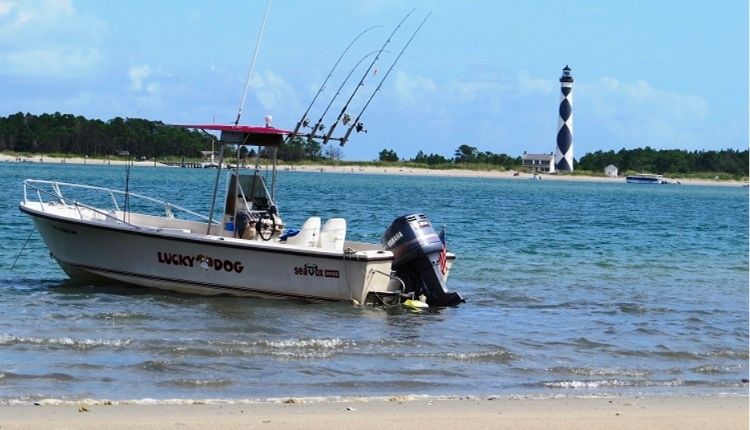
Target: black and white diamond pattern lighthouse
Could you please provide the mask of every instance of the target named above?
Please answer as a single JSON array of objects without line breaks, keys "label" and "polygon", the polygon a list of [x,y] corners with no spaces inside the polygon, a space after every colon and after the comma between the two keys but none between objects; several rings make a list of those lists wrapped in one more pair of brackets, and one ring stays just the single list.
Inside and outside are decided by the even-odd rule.
[{"label": "black and white diamond pattern lighthouse", "polygon": [[557,147],[555,157],[555,166],[558,171],[573,171],[573,128],[572,105],[572,88],[574,79],[571,75],[571,69],[566,65],[562,71],[563,73],[560,79],[561,87],[561,99],[559,109],[559,123],[557,137]]}]

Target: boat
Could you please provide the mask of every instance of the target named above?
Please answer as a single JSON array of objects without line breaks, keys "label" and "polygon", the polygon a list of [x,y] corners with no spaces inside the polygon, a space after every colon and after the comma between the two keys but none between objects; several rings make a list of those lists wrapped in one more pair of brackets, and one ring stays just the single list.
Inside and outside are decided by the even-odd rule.
[{"label": "boat", "polygon": [[[275,200],[277,173],[275,155],[270,168],[217,170],[215,184],[219,184],[219,175],[228,174],[222,216],[213,215],[218,186],[214,185],[212,207],[202,214],[163,200],[131,192],[95,186],[33,179],[24,180],[20,211],[29,216],[53,257],[71,279],[98,284],[125,284],[201,295],[225,295],[299,299],[315,301],[344,301],[356,304],[391,305],[413,300],[440,307],[457,305],[464,301],[460,294],[447,290],[446,282],[456,255],[447,251],[444,235],[437,232],[426,215],[415,211],[398,217],[385,229],[380,243],[366,243],[346,240],[346,219],[334,218],[324,222],[317,216],[310,216],[297,230],[285,227]],[[226,145],[255,145],[258,153],[274,153],[291,133],[271,126],[213,125],[181,126],[220,133],[221,155]]]},{"label": "boat", "polygon": [[[385,305],[422,302],[429,306],[455,306],[465,301],[460,294],[447,289],[446,282],[456,256],[447,250],[444,231],[437,233],[426,214],[411,212],[395,218],[384,231],[380,243],[368,243],[346,240],[347,223],[343,217],[323,221],[313,214],[297,229],[285,226],[275,199],[278,147],[295,138],[338,140],[343,147],[356,124],[358,133],[362,127],[360,118],[406,48],[427,19],[427,14],[408,40],[342,138],[333,138],[330,133],[337,123],[347,124],[341,114],[325,136],[300,133],[315,98],[292,132],[271,126],[272,117],[266,116],[264,126],[239,125],[256,55],[251,64],[237,118],[233,125],[177,125],[186,128],[201,130],[212,138],[211,164],[230,167],[222,158],[228,148],[236,149],[236,161],[231,169],[217,169],[210,206],[205,215],[166,201],[128,191],[128,174],[124,191],[88,185],[31,179],[24,180],[20,210],[30,217],[53,257],[71,279],[107,284],[116,283],[206,295],[220,294],[327,301],[343,301],[359,304]],[[254,169],[240,168],[242,147],[255,147],[256,161]],[[219,180],[222,173],[227,175],[221,216],[215,214]],[[413,10],[398,24],[375,57],[379,56]],[[375,59],[341,111],[346,111],[354,95],[375,64]],[[219,134],[219,161],[213,161],[214,134]],[[343,56],[364,31],[350,43],[331,70],[329,77]],[[260,167],[261,154],[272,165],[264,170]],[[268,6],[256,48],[256,54],[268,13]]]},{"label": "boat", "polygon": [[666,184],[670,183],[661,175],[641,173],[642,174],[631,175],[626,177],[626,183],[647,184]]}]

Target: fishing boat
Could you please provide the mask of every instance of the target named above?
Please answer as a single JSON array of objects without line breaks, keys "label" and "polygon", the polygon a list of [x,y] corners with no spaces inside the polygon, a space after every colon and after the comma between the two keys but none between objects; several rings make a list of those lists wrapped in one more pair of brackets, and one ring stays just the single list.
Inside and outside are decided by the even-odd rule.
[{"label": "fishing boat", "polygon": [[662,175],[641,173],[642,174],[631,175],[626,177],[626,183],[645,184],[668,184],[668,182]]},{"label": "fishing boat", "polygon": [[[446,283],[455,255],[447,251],[443,235],[437,233],[424,213],[411,213],[397,217],[384,232],[381,243],[365,243],[346,240],[346,221],[342,217],[324,221],[312,215],[297,229],[286,229],[274,199],[277,175],[275,156],[270,171],[255,169],[248,173],[237,168],[227,173],[217,169],[216,175],[228,174],[222,216],[215,220],[213,207],[204,215],[166,201],[130,192],[86,185],[26,179],[20,210],[30,217],[53,257],[70,278],[95,283],[117,283],[207,295],[221,294],[278,298],[294,298],[318,301],[346,301],[357,304],[393,304],[411,300],[422,301],[431,306],[452,306],[464,301],[458,293],[448,291]],[[257,145],[258,153],[278,148],[290,132],[269,126],[192,125],[188,127],[221,132],[220,145]]]},{"label": "fishing boat", "polygon": [[[375,304],[409,303],[414,306],[454,306],[464,301],[460,294],[448,290],[445,283],[456,255],[447,251],[444,232],[437,233],[426,215],[416,212],[399,216],[385,229],[380,243],[364,243],[346,239],[347,224],[344,218],[332,218],[323,223],[320,217],[312,215],[297,229],[286,228],[275,200],[278,148],[289,140],[297,138],[337,140],[343,147],[355,127],[358,132],[362,130],[361,116],[406,48],[430,15],[425,16],[354,120],[345,112],[392,37],[414,10],[404,17],[379,50],[373,52],[375,57],[326,135],[315,135],[323,126],[319,123],[306,135],[302,130],[309,122],[307,115],[336,67],[353,43],[370,29],[359,34],[342,53],[310,105],[292,132],[272,127],[270,115],[265,117],[265,126],[248,126],[239,124],[256,56],[251,64],[237,118],[233,125],[179,125],[211,134],[212,143],[219,134],[219,166],[224,166],[223,155],[228,147],[236,150],[237,159],[227,176],[221,216],[215,215],[219,180],[224,171],[217,168],[210,207],[204,215],[169,202],[131,192],[126,187],[125,191],[87,185],[28,179],[24,181],[24,195],[19,209],[30,217],[53,257],[70,278],[99,283],[117,283],[207,295],[222,294]],[[240,169],[241,147],[257,147],[255,169]],[[332,138],[332,132],[338,123],[348,126],[342,138]],[[259,162],[261,153],[272,163],[264,175]],[[268,6],[256,49],[256,55],[268,12]]]}]

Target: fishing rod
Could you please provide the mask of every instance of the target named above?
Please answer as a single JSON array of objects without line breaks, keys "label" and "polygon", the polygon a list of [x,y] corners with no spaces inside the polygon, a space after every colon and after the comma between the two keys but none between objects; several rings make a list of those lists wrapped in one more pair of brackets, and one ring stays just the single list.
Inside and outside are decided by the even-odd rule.
[{"label": "fishing rod", "polygon": [[377,54],[359,82],[357,86],[350,96],[347,102],[343,107],[336,120],[330,128],[323,141],[323,145],[326,145],[331,138],[333,132],[336,126],[344,115],[347,108],[357,92],[363,85],[364,81],[379,58],[381,53],[385,50],[385,48],[390,42],[393,36],[406,20],[414,11],[416,9],[411,9],[404,17],[389,36]]},{"label": "fishing rod", "polygon": [[366,58],[375,53],[381,50],[376,50],[367,54],[358,61],[355,66],[351,69],[349,73],[339,87],[337,91],[332,98],[324,111],[308,136],[308,142],[312,141],[315,136],[315,133],[320,129],[322,130],[324,126],[322,122],[325,116],[335,100],[338,96],[345,85],[353,73]]},{"label": "fishing rod", "polygon": [[381,26],[373,26],[366,29],[357,35],[349,44],[340,55],[322,84],[300,120],[297,124],[293,132],[290,136],[292,139],[299,131],[299,130],[304,124],[307,118],[307,115],[319,96],[325,88],[326,84],[332,75],[338,65],[348,51],[355,42],[363,35],[371,30]]},{"label": "fishing rod", "polygon": [[424,18],[419,25],[410,38],[406,43],[388,70],[384,75],[380,82],[354,121],[352,122],[344,136],[340,141],[340,145],[344,146],[354,128],[359,132],[363,130],[363,125],[359,121],[362,115],[367,108],[377,92],[380,90],[384,82],[394,67],[416,35],[430,16],[432,12],[429,12]]}]

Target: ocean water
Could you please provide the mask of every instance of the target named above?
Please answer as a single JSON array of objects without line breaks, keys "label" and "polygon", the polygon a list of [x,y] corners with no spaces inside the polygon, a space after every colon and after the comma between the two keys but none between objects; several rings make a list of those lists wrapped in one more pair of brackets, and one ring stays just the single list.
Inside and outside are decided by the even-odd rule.
[{"label": "ocean water", "polygon": [[[2,163],[0,175],[0,402],[31,402],[43,399],[78,400],[198,399],[253,400],[296,397],[519,395],[642,395],[747,394],[748,357],[748,189],[739,187],[661,186],[598,183],[299,172],[281,172],[277,200],[287,225],[294,228],[311,215],[348,218],[348,238],[376,242],[394,217],[408,211],[424,211],[437,226],[447,225],[448,248],[458,255],[448,285],[468,299],[462,306],[424,312],[333,304],[223,297],[201,297],[134,288],[82,285],[70,282],[52,259],[28,218],[17,210],[25,177],[125,188],[124,167]],[[197,169],[132,168],[129,188],[204,212],[208,206],[214,172]]]}]

